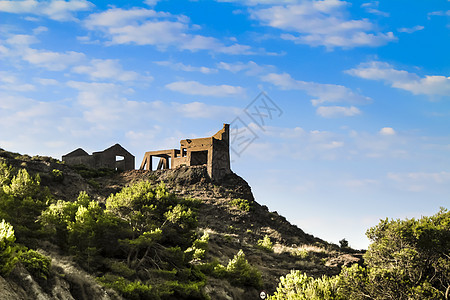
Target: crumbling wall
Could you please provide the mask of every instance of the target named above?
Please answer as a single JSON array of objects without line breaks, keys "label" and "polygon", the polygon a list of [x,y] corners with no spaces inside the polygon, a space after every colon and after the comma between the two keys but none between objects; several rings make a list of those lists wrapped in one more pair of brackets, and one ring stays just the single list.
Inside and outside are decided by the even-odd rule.
[{"label": "crumbling wall", "polygon": [[140,169],[152,170],[152,157],[160,157],[160,162],[157,169],[169,169],[167,162],[171,158],[171,169],[183,166],[191,166],[206,165],[209,176],[214,180],[219,180],[227,174],[231,173],[229,149],[229,124],[224,124],[223,128],[217,132],[214,136],[205,138],[190,139],[180,140],[180,150],[175,149],[154,151],[146,152],[142,161]]},{"label": "crumbling wall", "polygon": [[[104,150],[105,151],[95,152],[91,155],[86,152],[80,148],[62,157],[62,160],[69,165],[82,165],[86,166],[90,168],[97,169],[103,168],[116,169],[122,171],[135,169],[135,157],[131,154],[128,151],[118,144],[116,144]],[[124,157],[120,160],[117,160],[118,157]]]}]

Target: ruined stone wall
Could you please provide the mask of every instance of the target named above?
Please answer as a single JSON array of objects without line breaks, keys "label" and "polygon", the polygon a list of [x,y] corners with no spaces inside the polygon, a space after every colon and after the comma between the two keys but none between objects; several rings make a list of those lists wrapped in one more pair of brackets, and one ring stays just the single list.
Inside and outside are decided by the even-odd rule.
[{"label": "ruined stone wall", "polygon": [[94,159],[92,156],[88,155],[86,156],[63,157],[62,159],[66,164],[71,165],[84,165],[90,168],[95,168],[95,164]]},{"label": "ruined stone wall", "polygon": [[218,140],[214,139],[213,143],[212,160],[210,175],[214,180],[219,180],[226,175],[231,173],[229,148],[229,144],[222,140]]}]

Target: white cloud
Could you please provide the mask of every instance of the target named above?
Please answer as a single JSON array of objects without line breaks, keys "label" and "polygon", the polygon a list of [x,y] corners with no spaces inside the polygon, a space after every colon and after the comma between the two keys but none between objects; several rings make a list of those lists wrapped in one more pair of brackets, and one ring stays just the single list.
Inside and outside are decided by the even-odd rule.
[{"label": "white cloud", "polygon": [[[132,71],[124,71],[118,60],[106,59],[107,60],[98,59],[94,59],[90,61],[90,65],[82,65],[74,67],[72,70],[75,73],[88,75],[92,80],[101,80],[108,79],[116,81],[133,81],[138,80],[142,77],[136,72]],[[147,77],[146,80],[151,80],[151,77]]]},{"label": "white cloud", "polygon": [[412,192],[424,192],[431,193],[442,187],[446,188],[450,183],[450,172],[446,171],[442,171],[438,172],[420,172],[398,173],[391,172],[387,174],[387,179],[389,180],[398,188]]},{"label": "white cloud", "polygon": [[268,65],[262,66],[252,61],[250,61],[246,63],[240,62],[228,63],[224,62],[220,62],[217,64],[217,68],[229,71],[233,73],[237,73],[245,70],[245,74],[250,76],[254,76],[264,72],[268,70],[268,69],[272,69],[275,67]]},{"label": "white cloud", "polygon": [[336,106],[319,106],[316,111],[318,115],[325,118],[344,117],[348,117],[357,115],[361,114],[361,112],[357,107],[353,106],[348,107]]},{"label": "white cloud", "polygon": [[379,134],[382,135],[386,136],[395,135],[396,133],[394,129],[390,127],[382,127],[384,128],[380,129]]},{"label": "white cloud", "polygon": [[165,87],[170,90],[190,95],[209,96],[218,97],[239,96],[243,96],[245,93],[245,89],[239,86],[223,85],[205,85],[200,83],[196,81],[178,81],[166,85]]},{"label": "white cloud", "polygon": [[33,44],[38,42],[37,38],[33,36],[29,35],[18,34],[12,36],[6,40],[6,44],[19,47],[29,47],[29,45]]},{"label": "white cloud", "polygon": [[428,13],[428,16],[450,16],[450,10],[446,11],[437,11]]},{"label": "white cloud", "polygon": [[364,3],[360,6],[363,7],[369,13],[386,17],[389,17],[390,14],[379,10],[378,8],[379,6],[379,1],[374,1],[370,2]]},{"label": "white cloud", "polygon": [[351,75],[366,79],[383,81],[391,85],[392,87],[405,90],[417,95],[421,94],[431,96],[435,95],[444,96],[450,96],[450,77],[434,75],[426,75],[425,77],[421,77],[414,73],[412,73],[402,70],[398,70],[388,63],[376,61],[366,63],[362,63],[356,68],[348,70],[345,72]]},{"label": "white cloud", "polygon": [[12,36],[5,41],[5,48],[2,52],[6,57],[19,58],[31,64],[53,71],[61,71],[81,62],[85,59],[85,55],[83,53],[72,51],[67,51],[63,53],[40,49],[31,48],[30,45],[38,42],[35,36],[23,35],[20,34]]},{"label": "white cloud", "polygon": [[423,30],[425,27],[420,25],[416,25],[416,26],[409,28],[405,28],[407,27],[400,28],[397,30],[398,32],[407,33],[413,33],[417,31]]},{"label": "white cloud", "polygon": [[282,4],[294,4],[300,2],[299,0],[217,0],[217,2],[237,3],[242,3],[245,5],[251,6],[262,5]]},{"label": "white cloud", "polygon": [[150,6],[154,6],[160,1],[158,0],[145,0],[144,3]]},{"label": "white cloud", "polygon": [[293,79],[289,74],[285,73],[279,74],[271,73],[260,78],[264,81],[268,82],[285,90],[300,90],[304,91],[309,95],[316,98],[310,101],[315,106],[325,103],[340,103],[363,104],[369,103],[372,100],[368,97],[363,96],[354,92],[350,89],[344,86],[331,84],[324,84],[312,82],[307,82]]},{"label": "white cloud", "polygon": [[6,146],[8,150],[17,151],[31,154],[29,151],[35,151],[33,154],[43,153],[50,156],[55,152],[51,149],[45,144],[62,137],[65,133],[61,130],[61,126],[64,122],[64,116],[70,115],[70,110],[66,107],[61,106],[57,103],[41,102],[31,98],[9,94],[4,94],[0,92],[0,126],[2,130],[1,144],[4,149]]},{"label": "white cloud", "polygon": [[174,103],[172,104],[175,110],[179,112],[184,116],[190,118],[196,119],[200,118],[217,120],[218,119],[226,120],[230,120],[241,112],[241,108],[210,105],[200,102],[193,102],[185,104]]},{"label": "white cloud", "polygon": [[33,32],[36,36],[37,35],[41,33],[49,31],[48,30],[48,28],[44,26],[40,26],[38,27],[34,29],[33,28]]},{"label": "white cloud", "polygon": [[153,63],[162,66],[166,66],[171,68],[175,70],[179,70],[187,72],[200,72],[204,74],[209,74],[216,73],[219,71],[217,70],[218,69],[201,66],[202,67],[195,67],[190,65],[186,65],[182,63],[176,63],[169,61],[158,61]]},{"label": "white cloud", "polygon": [[36,89],[34,85],[27,83],[23,83],[14,75],[9,72],[1,71],[0,72],[0,89],[2,90],[13,91],[24,92],[33,91]]},{"label": "white cloud", "polygon": [[347,19],[347,14],[346,7],[349,3],[342,1],[333,0],[329,1],[305,1],[297,5],[277,6],[251,10],[251,14],[252,18],[259,20],[262,24],[293,33],[286,33],[281,35],[282,39],[290,40],[300,44],[306,44],[312,46],[324,46],[330,49],[337,47],[350,48],[365,46],[380,46],[396,39],[392,32],[382,33],[377,31],[376,26],[367,19],[355,20]]},{"label": "white cloud", "polygon": [[209,119],[226,118],[230,119],[235,115],[240,112],[240,109],[233,107],[210,105],[200,102],[182,103],[174,102],[168,103],[161,101],[140,101],[130,100],[126,90],[120,84],[110,83],[100,83],[69,81],[66,85],[78,91],[76,101],[77,105],[83,113],[84,119],[101,131],[107,131],[119,129],[123,127],[130,129],[140,127],[150,119],[160,121],[179,119],[180,117],[191,118]]},{"label": "white cloud", "polygon": [[94,6],[91,2],[84,0],[67,0],[69,1],[55,0],[46,1],[30,0],[19,1],[13,0],[2,0],[0,3],[0,11],[19,14],[30,14],[47,17],[54,20],[61,21],[72,21],[77,19],[74,16],[75,13],[81,11],[86,11],[90,9]]},{"label": "white cloud", "polygon": [[440,171],[442,172],[421,172],[399,173],[390,173],[388,174],[388,178],[400,182],[413,180],[411,181],[432,181],[436,183],[442,184],[443,183],[450,182],[450,172],[444,171]]},{"label": "white cloud", "polygon": [[57,80],[48,78],[35,78],[35,81],[42,85],[47,86],[53,85],[57,85],[60,83]]},{"label": "white cloud", "polygon": [[373,8],[367,8],[366,11],[373,14],[378,15],[385,17],[389,17],[390,15],[389,13],[381,11],[377,9]]},{"label": "white cloud", "polygon": [[82,61],[85,57],[85,54],[73,51],[69,51],[62,53],[44,50],[40,50],[29,48],[24,51],[22,58],[26,61],[30,63],[47,69],[53,71],[61,71],[67,68],[71,65],[75,65]]},{"label": "white cloud", "polygon": [[104,33],[109,40],[109,44],[124,44],[151,45],[155,46],[162,51],[170,47],[174,47],[184,50],[194,51],[203,50],[211,50],[217,52],[229,54],[251,54],[249,46],[237,44],[225,45],[216,38],[189,33],[192,31],[198,29],[198,26],[189,26],[189,19],[185,16],[176,16],[163,12],[159,12],[149,9],[140,9],[136,8],[128,10],[118,8],[114,8],[103,12],[90,15],[85,22],[85,26],[92,30],[98,30]]}]

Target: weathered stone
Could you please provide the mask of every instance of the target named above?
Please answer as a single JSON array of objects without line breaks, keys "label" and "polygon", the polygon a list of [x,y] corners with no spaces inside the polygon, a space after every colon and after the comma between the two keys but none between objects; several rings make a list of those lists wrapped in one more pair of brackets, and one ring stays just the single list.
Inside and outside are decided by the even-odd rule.
[{"label": "weathered stone", "polygon": [[[160,160],[156,169],[174,169],[181,166],[190,166],[207,165],[208,174],[212,180],[216,181],[220,180],[226,175],[231,173],[229,147],[229,124],[224,124],[221,130],[211,137],[203,138],[180,140],[180,149],[172,149],[146,152],[140,167],[143,170],[152,170],[152,157],[159,157]],[[170,158],[170,167],[169,165]]]},{"label": "weathered stone", "polygon": [[69,165],[84,165],[88,167],[96,169],[103,168],[115,169],[120,171],[131,170],[135,170],[135,157],[131,154],[119,144],[116,144],[108,148],[103,151],[95,152],[91,155],[90,155],[85,151],[83,149],[79,148],[63,156],[62,155],[62,160]]}]

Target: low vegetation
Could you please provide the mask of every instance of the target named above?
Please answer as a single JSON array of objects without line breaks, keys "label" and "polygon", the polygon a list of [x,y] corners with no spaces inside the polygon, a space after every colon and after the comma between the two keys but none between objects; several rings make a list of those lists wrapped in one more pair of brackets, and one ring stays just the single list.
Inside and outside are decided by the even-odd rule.
[{"label": "low vegetation", "polygon": [[246,211],[247,212],[251,210],[252,206],[249,200],[244,199],[236,198],[238,199],[234,199],[229,202],[230,205],[237,208],[242,211]]},{"label": "low vegetation", "polygon": [[[0,224],[0,275],[7,276],[17,264],[22,264],[37,281],[49,279],[51,267],[50,259],[33,249],[43,239],[59,246],[62,250],[73,257],[80,266],[97,277],[98,282],[107,287],[114,289],[127,299],[209,299],[204,290],[207,275],[193,261],[208,264],[204,259],[208,249],[209,234],[205,233],[201,235],[197,234],[197,210],[201,201],[189,198],[179,198],[167,190],[164,184],[152,185],[148,182],[142,181],[110,195],[103,206],[83,192],[73,201],[54,200],[47,189],[40,186],[40,175],[32,176],[24,169],[16,170],[1,161],[0,168],[0,218],[3,219]],[[244,253],[240,250],[225,268],[217,263],[213,276],[225,278],[234,284],[248,286],[261,286],[261,275],[255,268],[251,267],[245,257]],[[55,181],[62,181],[64,176],[61,171],[54,169],[51,173]],[[92,178],[98,175],[87,173],[83,176]]]},{"label": "low vegetation", "polygon": [[267,235],[265,235],[263,239],[258,240],[257,243],[258,248],[259,248],[268,252],[273,252],[273,244],[269,236]]},{"label": "low vegetation", "polygon": [[[95,277],[99,283],[115,290],[127,299],[209,299],[204,290],[209,280],[227,280],[234,287],[257,290],[265,288],[260,271],[250,264],[245,254],[268,256],[278,255],[316,267],[334,251],[346,251],[349,243],[344,239],[332,250],[319,243],[315,246],[274,244],[268,235],[262,236],[242,227],[236,228],[228,222],[222,229],[229,234],[218,240],[217,235],[198,228],[198,212],[201,202],[195,199],[177,197],[163,184],[152,184],[142,181],[116,191],[101,204],[83,191],[69,201],[55,200],[46,187],[41,186],[41,176],[28,173],[27,169],[9,166],[3,158],[16,155],[0,150],[0,276],[8,276],[16,266],[24,267],[37,282],[52,281],[52,261],[37,249],[44,240],[59,246],[63,254],[72,256],[79,265]],[[384,220],[366,232],[372,243],[364,256],[364,263],[338,269],[335,276],[309,276],[302,271],[295,270],[281,277],[278,287],[268,299],[446,299],[450,299],[450,212],[442,208],[437,214],[419,219],[397,220]],[[248,200],[237,198],[228,202],[236,216],[250,216],[247,212],[256,211],[257,206]],[[217,249],[218,243],[239,245],[218,261],[209,254]],[[67,169],[53,166],[49,171],[54,183],[66,181]],[[112,173],[108,171],[93,172],[79,168],[78,172],[89,180]],[[36,159],[24,155],[27,162]],[[246,237],[246,244],[237,242]],[[209,244],[215,239],[216,244]]]},{"label": "low vegetation", "polygon": [[298,271],[294,271],[282,278],[276,292],[269,299],[366,299],[450,299],[450,212],[442,208],[438,213],[433,216],[419,219],[397,220],[384,220],[366,232],[372,243],[364,256],[364,265],[360,266],[356,264],[350,267],[344,267],[339,275],[332,277],[312,278]]}]

